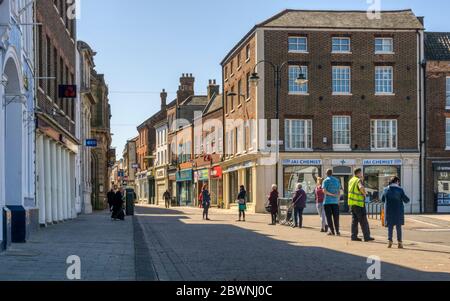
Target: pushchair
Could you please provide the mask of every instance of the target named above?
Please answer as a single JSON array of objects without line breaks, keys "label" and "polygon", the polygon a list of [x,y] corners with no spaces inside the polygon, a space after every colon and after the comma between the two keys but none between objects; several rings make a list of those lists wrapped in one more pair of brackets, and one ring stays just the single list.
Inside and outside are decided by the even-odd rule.
[{"label": "pushchair", "polygon": [[286,226],[291,226],[291,228],[294,224],[294,221],[293,216],[294,210],[292,206],[291,206],[287,209],[285,219],[280,221],[280,224]]}]

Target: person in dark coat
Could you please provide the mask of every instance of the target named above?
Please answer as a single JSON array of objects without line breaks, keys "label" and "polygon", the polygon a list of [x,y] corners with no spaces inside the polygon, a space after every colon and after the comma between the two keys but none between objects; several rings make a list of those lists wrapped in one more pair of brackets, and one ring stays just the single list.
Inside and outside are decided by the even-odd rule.
[{"label": "person in dark coat", "polygon": [[208,190],[208,186],[209,185],[205,184],[202,189],[202,193],[201,194],[202,198],[203,214],[203,219],[208,221],[210,220],[208,216],[211,201],[211,197],[210,194]]},{"label": "person in dark coat", "polygon": [[115,220],[120,219],[124,219],[123,215],[124,196],[124,191],[122,187],[121,189],[116,192],[114,199],[112,211],[112,219]]},{"label": "person in dark coat", "polygon": [[107,200],[109,207],[110,211],[112,211],[113,204],[114,202],[115,194],[115,190],[117,190],[117,189],[115,186],[114,188],[110,188],[112,189],[107,193]]},{"label": "person in dark coat", "polygon": [[400,185],[400,179],[397,177],[393,177],[390,182],[390,185],[384,191],[382,197],[382,201],[385,205],[385,223],[388,228],[389,248],[392,248],[393,244],[393,234],[394,226],[396,227],[398,242],[398,247],[403,250],[402,231],[402,227],[405,223],[404,208],[404,204],[410,203],[410,199],[406,195],[403,189]]},{"label": "person in dark coat", "polygon": [[247,193],[244,186],[243,185],[240,187],[240,191],[237,197],[237,199],[239,207],[239,223],[241,220],[242,217],[244,222],[245,222],[245,212],[247,209]]},{"label": "person in dark coat", "polygon": [[306,207],[307,196],[305,190],[304,192],[302,184],[298,184],[296,192],[294,194],[293,198],[292,203],[294,210],[294,228],[298,227],[301,228],[303,227],[303,212]]},{"label": "person in dark coat", "polygon": [[278,189],[277,185],[273,185],[272,188],[272,190],[268,198],[272,220],[272,224],[270,225],[276,225],[277,221],[278,207],[278,200],[279,196]]}]

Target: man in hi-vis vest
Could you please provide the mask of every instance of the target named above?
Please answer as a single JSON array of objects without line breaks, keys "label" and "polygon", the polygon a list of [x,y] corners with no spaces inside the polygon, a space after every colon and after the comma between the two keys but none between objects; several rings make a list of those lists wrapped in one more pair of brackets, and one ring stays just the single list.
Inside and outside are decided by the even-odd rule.
[{"label": "man in hi-vis vest", "polygon": [[358,238],[358,228],[360,223],[364,236],[364,241],[369,242],[374,240],[370,234],[370,229],[367,214],[365,200],[367,194],[363,182],[362,173],[362,169],[356,169],[354,173],[354,177],[350,180],[349,185],[348,200],[348,204],[351,208],[352,216],[352,241],[362,241],[362,239]]}]

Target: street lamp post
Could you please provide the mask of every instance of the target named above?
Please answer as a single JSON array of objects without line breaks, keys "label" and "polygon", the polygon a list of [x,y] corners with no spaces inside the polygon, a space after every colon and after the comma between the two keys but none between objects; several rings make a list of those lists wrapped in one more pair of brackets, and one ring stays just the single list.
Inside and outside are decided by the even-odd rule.
[{"label": "street lamp post", "polygon": [[[257,85],[260,79],[259,75],[256,71],[257,66],[260,64],[265,63],[269,64],[272,68],[274,73],[274,83],[276,91],[276,120],[280,121],[279,120],[279,110],[280,94],[282,73],[283,69],[288,65],[295,65],[295,63],[288,61],[286,61],[280,64],[275,64],[269,61],[265,60],[261,60],[254,66],[252,76],[251,74],[250,81]],[[277,188],[279,185],[279,177],[278,173],[279,163],[279,152],[280,138],[279,140],[280,132],[279,127],[277,131],[276,142],[276,167],[275,165],[276,170],[275,175],[276,173],[276,182]],[[308,81],[306,77],[303,73],[301,69],[295,82],[299,85],[305,85]]]}]

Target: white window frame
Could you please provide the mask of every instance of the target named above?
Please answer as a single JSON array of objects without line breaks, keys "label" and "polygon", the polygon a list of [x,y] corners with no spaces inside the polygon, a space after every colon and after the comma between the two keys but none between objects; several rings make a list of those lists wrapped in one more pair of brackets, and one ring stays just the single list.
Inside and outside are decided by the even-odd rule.
[{"label": "white window frame", "polygon": [[[341,53],[350,54],[351,52],[351,38],[349,37],[332,37],[332,53]],[[348,50],[342,50],[343,45],[340,42],[344,40],[347,40],[348,42]],[[335,41],[339,41],[339,45],[335,45],[339,47],[339,50],[335,50],[334,48],[335,44],[334,43]]]},{"label": "white window frame", "polygon": [[446,148],[444,149],[449,150],[450,150],[450,118],[446,118],[446,132],[445,130],[446,134]]},{"label": "white window frame", "polygon": [[288,69],[288,84],[289,94],[292,95],[308,95],[309,91],[309,87],[308,82],[302,85],[299,85],[295,82],[298,77],[298,76],[302,71],[305,76],[307,80],[309,76],[308,73],[308,66],[302,66],[290,65]]},{"label": "white window frame", "polygon": [[[375,95],[395,95],[394,92],[394,70],[393,66],[376,66],[375,69]],[[391,90],[389,91],[378,91],[378,87],[384,87],[385,80],[387,83],[387,79],[384,78],[380,79],[383,82],[380,84],[378,83],[379,79],[376,77],[381,70],[383,78],[386,73],[384,73],[388,70],[390,70],[390,76],[391,74],[390,83]]]},{"label": "white window frame", "polygon": [[[392,38],[382,37],[378,37],[376,38],[375,39],[375,53],[378,54],[393,54],[394,52],[394,39]],[[390,46],[391,50],[388,51],[384,49],[384,47],[389,45],[388,43],[386,46],[385,42],[388,41],[390,41]],[[383,50],[377,50],[377,41],[380,41],[381,39],[381,48],[382,46]]]},{"label": "white window frame", "polygon": [[[313,151],[313,145],[312,147],[313,139],[313,127],[311,119],[285,119],[285,146],[286,151]],[[305,147],[293,147],[294,142],[293,135],[294,134],[293,129],[293,122],[302,122],[304,131],[303,133],[300,133],[300,135],[303,135],[303,140],[305,144]]]},{"label": "white window frame", "polygon": [[[334,115],[332,119],[333,142],[333,148],[334,150],[343,151],[347,151],[351,150],[351,145],[352,139],[351,135],[352,131],[351,120],[351,116],[341,115]],[[339,120],[345,120],[343,119],[347,120],[348,124],[348,143],[346,144],[340,143],[336,143],[337,138],[336,136],[336,132],[347,132],[346,130],[341,129],[337,130],[336,127],[337,123],[335,122]],[[346,125],[342,123],[341,123],[341,125]]]},{"label": "white window frame", "polygon": [[[332,69],[332,90],[333,90],[332,94],[335,95],[351,95],[352,93],[352,71],[350,66],[333,66]],[[335,78],[336,73],[334,72],[338,70],[344,70],[348,71],[349,78],[348,79],[339,78]],[[346,87],[346,83],[348,80],[348,91],[335,91],[335,90],[338,86],[341,87]],[[345,73],[339,72],[339,75],[343,75]],[[339,85],[334,85],[337,83]]]},{"label": "white window frame", "polygon": [[[291,53],[308,53],[308,38],[307,36],[303,36],[299,35],[301,36],[289,36],[288,39],[288,51]],[[299,42],[300,39],[304,39],[305,41],[304,46],[305,44],[305,50],[298,50],[299,46],[304,44]],[[297,50],[292,50],[291,47],[292,44],[296,45]],[[297,39],[295,43],[291,43],[291,39]]]},{"label": "white window frame", "polygon": [[[371,149],[375,151],[389,151],[398,150],[398,121],[395,119],[372,119],[371,122]],[[390,136],[387,138],[389,139],[388,144],[391,146],[386,147],[382,147],[378,146],[378,123],[380,122],[389,122],[389,126]],[[395,126],[395,133],[394,130],[394,124]],[[394,137],[395,134],[395,139]]]},{"label": "white window frame", "polygon": [[450,110],[450,76],[449,76],[447,77],[446,78],[446,110]]}]

